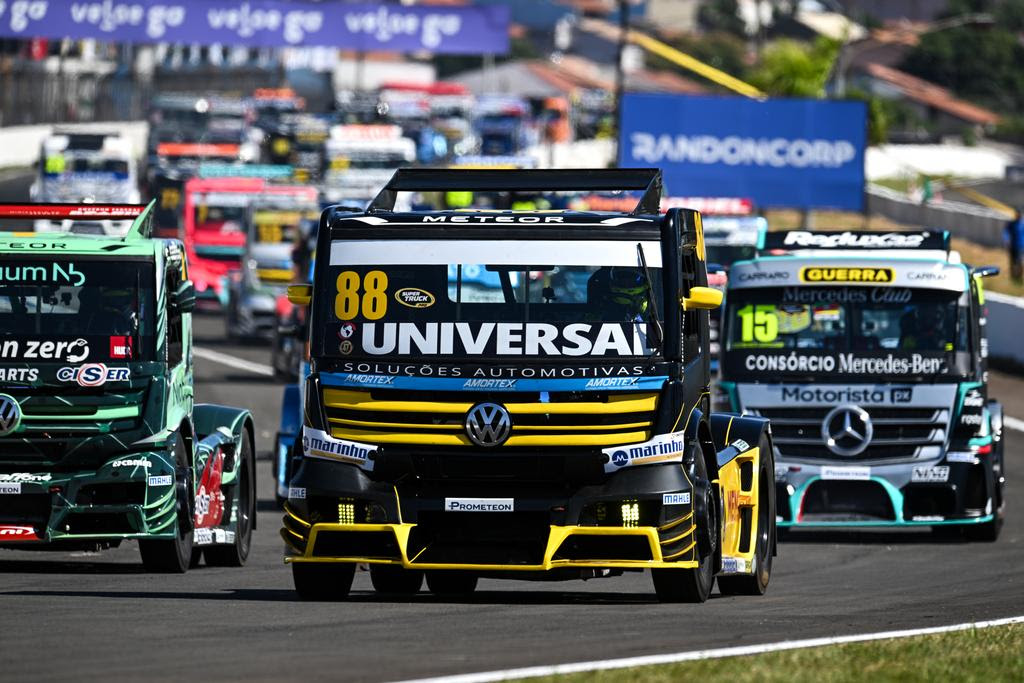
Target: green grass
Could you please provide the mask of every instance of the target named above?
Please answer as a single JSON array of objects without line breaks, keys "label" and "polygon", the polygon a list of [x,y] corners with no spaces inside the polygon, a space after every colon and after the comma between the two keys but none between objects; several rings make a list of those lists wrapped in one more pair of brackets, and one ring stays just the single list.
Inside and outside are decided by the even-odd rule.
[{"label": "green grass", "polygon": [[529,679],[557,683],[607,683],[623,681],[642,683],[672,683],[680,681],[719,682],[839,683],[859,681],[943,682],[941,683],[1016,681],[1024,681],[1024,623],[1005,626],[909,638],[856,643],[729,658]]}]

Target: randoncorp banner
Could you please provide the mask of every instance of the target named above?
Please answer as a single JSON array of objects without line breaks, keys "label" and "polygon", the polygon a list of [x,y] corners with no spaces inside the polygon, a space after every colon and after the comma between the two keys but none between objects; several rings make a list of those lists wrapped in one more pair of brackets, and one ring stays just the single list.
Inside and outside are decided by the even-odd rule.
[{"label": "randoncorp banner", "polygon": [[504,54],[508,49],[509,12],[506,6],[405,6],[397,4],[256,0],[182,0],[163,2],[148,0],[74,2],[67,0],[0,0],[0,37],[93,38],[110,41],[139,43],[172,42],[258,46],[329,46],[361,50],[420,51],[471,54],[487,53]]},{"label": "randoncorp banner", "polygon": [[862,207],[864,179],[864,152],[866,141],[866,106],[861,102],[786,99],[755,100],[743,98],[649,94],[628,94],[623,101],[619,159],[621,167],[661,167],[669,194],[712,196],[749,197],[760,207],[832,208],[858,210]]}]

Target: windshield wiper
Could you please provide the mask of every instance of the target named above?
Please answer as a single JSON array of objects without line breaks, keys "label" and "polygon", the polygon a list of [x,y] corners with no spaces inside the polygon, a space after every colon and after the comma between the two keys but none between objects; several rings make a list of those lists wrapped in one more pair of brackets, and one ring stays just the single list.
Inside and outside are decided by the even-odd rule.
[{"label": "windshield wiper", "polygon": [[662,326],[657,310],[657,304],[651,282],[651,275],[648,267],[643,249],[642,243],[638,242],[636,246],[639,259],[644,273],[649,312],[650,328],[653,332],[656,344],[654,351],[661,350],[663,346],[664,334]]}]

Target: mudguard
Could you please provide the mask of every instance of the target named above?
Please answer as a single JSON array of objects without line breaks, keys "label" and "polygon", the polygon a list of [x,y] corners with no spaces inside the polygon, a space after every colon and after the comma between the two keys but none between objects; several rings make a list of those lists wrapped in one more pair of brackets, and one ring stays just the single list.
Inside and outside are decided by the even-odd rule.
[{"label": "mudguard", "polygon": [[712,435],[718,455],[719,468],[734,459],[738,455],[758,446],[762,434],[769,433],[769,423],[767,419],[730,413],[713,413],[710,417]]},{"label": "mudguard", "polygon": [[[256,448],[254,431],[251,426],[252,418],[248,410],[212,404],[195,404],[193,410],[193,423],[197,439],[194,460],[197,478],[201,477],[205,478],[219,452],[236,453],[241,446],[244,430],[249,430],[250,442],[255,455]],[[215,469],[223,469],[217,475],[219,479],[217,486],[234,484],[240,469],[240,459],[236,457],[226,457]],[[252,528],[256,529],[256,520],[254,516]]]},{"label": "mudguard", "polygon": [[[193,423],[197,438],[201,439],[216,432],[220,427],[224,427],[230,432],[237,442],[241,443],[242,431],[247,420],[252,421],[251,415],[248,410],[240,408],[223,406],[214,404],[196,403],[193,409]],[[257,446],[253,443],[254,451]]]}]

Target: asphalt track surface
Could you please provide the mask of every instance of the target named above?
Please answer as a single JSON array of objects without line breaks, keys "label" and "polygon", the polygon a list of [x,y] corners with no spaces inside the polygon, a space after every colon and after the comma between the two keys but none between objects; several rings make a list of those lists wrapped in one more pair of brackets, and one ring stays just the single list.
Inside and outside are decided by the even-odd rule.
[{"label": "asphalt track surface", "polygon": [[[273,508],[268,454],[278,416],[281,388],[267,377],[196,357],[197,400],[246,406],[256,417],[259,464],[260,511],[251,560],[242,570],[200,567],[180,576],[144,574],[135,543],[95,554],[0,550],[0,679],[22,681],[59,679],[304,679],[380,681],[938,625],[1024,615],[1024,504],[1014,496],[1024,485],[1015,475],[1024,471],[1024,433],[1008,431],[1009,515],[1001,539],[995,544],[938,541],[928,533],[804,533],[781,545],[768,593],[762,598],[714,596],[704,605],[663,605],[656,602],[648,574],[572,582],[483,581],[473,598],[455,602],[437,599],[425,592],[408,601],[378,599],[365,572],[357,572],[351,599],[344,603],[304,603],[296,599],[278,535],[280,514]],[[196,321],[196,345],[263,365],[270,354],[264,347],[226,344],[222,320],[204,315]],[[1024,418],[1024,380],[994,373],[991,392],[1006,402],[1008,414]]]},{"label": "asphalt track surface", "polygon": [[[780,546],[769,591],[761,598],[717,596],[702,605],[657,604],[648,574],[574,582],[481,581],[477,593],[465,601],[440,600],[425,592],[401,602],[376,597],[366,572],[357,573],[350,600],[343,603],[305,603],[296,599],[278,535],[280,513],[273,508],[269,453],[279,414],[280,386],[264,375],[196,357],[196,400],[243,406],[253,411],[257,427],[259,514],[251,560],[242,570],[200,567],[180,576],[144,574],[135,543],[99,553],[0,551],[0,680],[27,681],[72,678],[79,680],[393,680],[960,623],[1024,614],[1024,503],[1014,497],[1024,486],[1016,476],[1024,470],[1024,432],[1007,431],[1008,519],[1000,540],[992,545],[937,540],[927,532],[801,533]],[[270,361],[266,347],[227,345],[221,318],[203,315],[196,320],[196,343],[200,347],[263,365]],[[1024,380],[994,373],[990,392],[1004,402],[1007,414],[1024,419]]]}]

